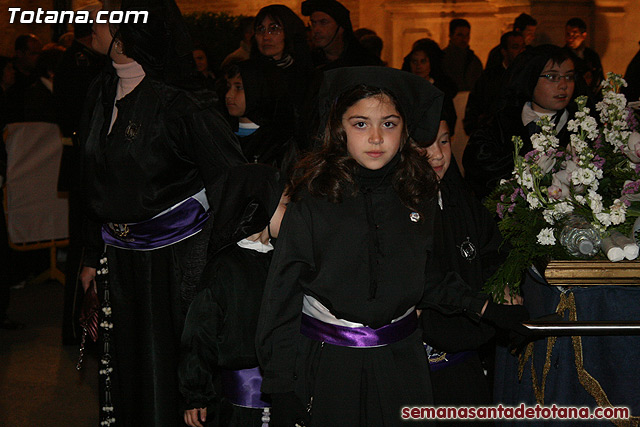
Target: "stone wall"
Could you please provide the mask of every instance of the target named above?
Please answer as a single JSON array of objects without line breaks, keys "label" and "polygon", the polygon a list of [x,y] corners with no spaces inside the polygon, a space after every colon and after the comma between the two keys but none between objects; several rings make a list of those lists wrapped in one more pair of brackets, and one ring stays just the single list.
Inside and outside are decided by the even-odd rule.
[{"label": "stone wall", "polygon": [[[414,40],[423,37],[431,37],[444,47],[448,44],[448,22],[456,16],[469,20],[472,26],[471,37],[471,47],[482,61],[486,61],[489,50],[498,43],[500,35],[509,29],[514,18],[521,12],[528,12],[539,20],[537,43],[547,42],[563,44],[564,24],[569,17],[580,16],[588,23],[590,36],[588,43],[601,54],[605,70],[623,73],[632,56],[637,52],[639,36],[637,30],[640,20],[640,10],[637,6],[637,0],[406,0],[342,0],[351,11],[354,28],[367,27],[376,31],[384,40],[383,58],[392,66],[398,67]],[[3,36],[0,42],[0,54],[9,55],[13,53],[13,41],[17,35],[30,32],[37,35],[46,42],[51,40],[51,28],[45,24],[9,24],[8,7],[20,7],[26,10],[34,10],[39,7],[50,9],[54,0],[0,0],[0,30]],[[261,0],[176,0],[184,14],[199,11],[225,12],[235,15],[252,15],[269,2]],[[299,12],[301,0],[279,0],[278,3],[284,4]],[[85,5],[93,0],[73,0],[74,9]]]}]

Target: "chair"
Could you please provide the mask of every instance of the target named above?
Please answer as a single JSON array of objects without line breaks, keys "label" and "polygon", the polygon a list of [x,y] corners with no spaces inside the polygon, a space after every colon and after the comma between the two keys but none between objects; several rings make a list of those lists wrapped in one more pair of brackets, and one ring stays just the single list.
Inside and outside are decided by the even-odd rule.
[{"label": "chair", "polygon": [[6,206],[7,227],[10,248],[22,251],[50,248],[50,267],[29,283],[38,283],[53,279],[65,284],[64,274],[57,268],[57,248],[67,246],[69,242],[68,219],[68,201],[59,195],[57,188],[58,174],[63,147],[60,130],[57,124],[40,122],[9,123],[5,130],[5,142],[7,153]]}]

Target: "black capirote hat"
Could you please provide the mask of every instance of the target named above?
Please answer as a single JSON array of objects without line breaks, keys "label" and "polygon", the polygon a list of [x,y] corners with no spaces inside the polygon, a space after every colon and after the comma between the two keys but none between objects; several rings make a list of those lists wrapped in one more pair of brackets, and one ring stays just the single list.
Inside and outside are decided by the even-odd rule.
[{"label": "black capirote hat", "polygon": [[409,136],[421,145],[431,142],[437,134],[440,120],[444,94],[423,78],[407,72],[391,68],[379,66],[361,66],[334,69],[324,73],[324,80],[319,93],[319,110],[322,123],[326,123],[331,108],[341,94],[354,87],[362,84],[388,90],[396,97],[405,116]]}]

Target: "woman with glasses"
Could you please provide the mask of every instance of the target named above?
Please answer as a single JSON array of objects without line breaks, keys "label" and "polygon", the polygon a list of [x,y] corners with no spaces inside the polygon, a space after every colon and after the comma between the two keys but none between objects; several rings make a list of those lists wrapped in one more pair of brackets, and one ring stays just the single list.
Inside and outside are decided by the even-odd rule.
[{"label": "woman with glasses", "polygon": [[498,185],[501,179],[508,179],[512,176],[514,147],[512,136],[521,136],[524,144],[520,154],[525,154],[533,149],[530,137],[542,130],[536,123],[542,116],[549,116],[554,124],[561,146],[567,145],[569,137],[566,125],[575,112],[575,105],[572,101],[577,95],[582,93],[583,82],[576,81],[575,66],[570,54],[561,48],[553,45],[542,45],[524,52],[517,57],[511,66],[507,78],[508,83],[504,89],[500,109],[486,124],[472,135],[464,152],[463,163],[466,178],[479,198],[484,198]]},{"label": "woman with glasses", "polygon": [[311,54],[307,41],[307,30],[302,20],[289,8],[283,5],[276,4],[266,6],[259,11],[254,20],[254,35],[251,51],[251,61],[254,61],[257,67],[265,67],[270,73],[274,68],[285,83],[284,89],[287,101],[291,104],[292,115],[291,120],[299,146],[307,137],[309,117],[314,113],[308,110],[310,105],[316,105],[313,101],[321,83],[321,73],[314,68],[312,64]]}]

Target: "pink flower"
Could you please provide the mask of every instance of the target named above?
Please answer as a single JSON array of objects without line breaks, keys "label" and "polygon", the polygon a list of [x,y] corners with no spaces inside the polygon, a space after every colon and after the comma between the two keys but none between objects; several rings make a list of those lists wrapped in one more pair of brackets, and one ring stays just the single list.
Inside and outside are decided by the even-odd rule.
[{"label": "pink flower", "polygon": [[[563,196],[563,190],[561,186],[554,185],[550,185],[547,190],[549,197],[556,200],[560,200]],[[566,191],[568,192],[568,187],[566,187]]]},{"label": "pink flower", "polygon": [[622,150],[627,157],[634,163],[640,163],[640,134],[634,131],[630,136],[627,143],[626,147],[622,147]]}]

